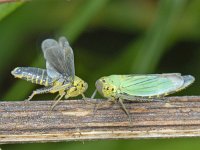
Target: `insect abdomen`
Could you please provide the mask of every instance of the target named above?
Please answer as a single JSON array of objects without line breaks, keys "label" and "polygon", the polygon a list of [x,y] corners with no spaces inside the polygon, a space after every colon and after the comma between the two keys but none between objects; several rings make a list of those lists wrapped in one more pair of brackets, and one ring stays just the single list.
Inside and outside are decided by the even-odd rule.
[{"label": "insect abdomen", "polygon": [[53,81],[52,78],[51,78],[47,75],[47,71],[44,69],[37,68],[31,67],[19,67],[15,68],[12,72],[12,73],[15,77],[23,79],[33,83],[42,85],[47,86],[51,86],[53,85]]}]

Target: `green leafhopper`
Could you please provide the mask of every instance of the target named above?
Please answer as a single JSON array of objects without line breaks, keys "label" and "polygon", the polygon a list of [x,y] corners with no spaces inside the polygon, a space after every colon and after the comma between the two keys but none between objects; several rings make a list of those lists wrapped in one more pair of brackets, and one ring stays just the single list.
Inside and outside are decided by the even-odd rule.
[{"label": "green leafhopper", "polygon": [[139,75],[135,74],[127,75],[113,75],[102,77],[96,81],[96,88],[99,93],[104,97],[109,99],[110,100],[114,101],[118,100],[121,104],[123,108],[127,115],[129,115],[123,103],[123,100],[138,101],[142,101],[138,99],[138,97],[147,98],[143,101],[153,101],[153,99],[151,98],[162,97],[174,93],[183,89],[187,87],[193,83],[195,79],[193,76],[189,75],[185,75],[183,76],[179,73],[169,73],[167,74],[149,74]]}]

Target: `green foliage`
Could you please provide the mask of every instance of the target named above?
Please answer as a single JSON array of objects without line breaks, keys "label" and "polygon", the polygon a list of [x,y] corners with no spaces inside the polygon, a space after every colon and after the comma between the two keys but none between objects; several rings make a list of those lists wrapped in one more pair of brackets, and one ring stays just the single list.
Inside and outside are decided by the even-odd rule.
[{"label": "green foliage", "polygon": [[[144,1],[130,0],[123,1],[111,0],[67,0],[53,1],[46,0],[42,1],[35,1],[4,3],[0,4],[0,68],[1,76],[0,81],[1,99],[6,100],[22,100],[28,97],[32,90],[36,88],[36,85],[20,80],[14,79],[10,72],[13,69],[18,66],[31,66],[44,68],[45,64],[40,47],[41,42],[48,37],[56,38],[62,35],[66,36],[69,40],[75,54],[75,62],[76,74],[89,83],[89,89],[86,94],[90,96],[94,89],[94,83],[101,76],[113,74],[150,73],[170,73],[177,72],[194,75],[197,79],[194,85],[179,94],[190,95],[199,94],[199,81],[200,49],[199,45],[200,41],[200,19],[199,15],[200,5],[200,0],[186,0]],[[179,148],[184,149],[192,148],[194,149],[200,146],[197,139],[190,140],[186,139],[179,139],[175,140],[151,140],[129,141],[111,141],[87,142],[83,145],[81,142],[71,143],[32,144],[18,145],[11,145],[3,146],[2,149],[43,149],[80,149],[104,148],[111,149],[158,149],[162,148],[175,149]],[[42,99],[51,95],[41,95],[35,98]]]},{"label": "green foliage", "polygon": [[17,2],[15,3],[10,3],[6,4],[8,3],[2,4],[0,6],[0,13],[1,11],[0,16],[0,21],[4,18],[6,17],[16,9],[24,3],[20,2]]}]

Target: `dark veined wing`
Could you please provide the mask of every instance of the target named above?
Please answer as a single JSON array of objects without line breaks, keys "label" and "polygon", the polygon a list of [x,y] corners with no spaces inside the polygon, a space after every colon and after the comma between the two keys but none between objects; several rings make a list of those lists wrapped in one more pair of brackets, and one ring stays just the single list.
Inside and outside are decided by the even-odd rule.
[{"label": "dark veined wing", "polygon": [[47,39],[42,42],[42,48],[44,55],[45,60],[46,58],[46,66],[48,75],[53,78],[58,78],[61,76],[74,78],[75,74],[74,67],[74,57],[73,52],[67,41],[64,37],[62,37],[59,39],[59,43],[56,41],[52,39]]},{"label": "dark veined wing", "polygon": [[123,80],[121,83],[120,88],[120,94],[119,92],[120,97],[127,99],[130,99],[137,96],[146,97],[152,96],[163,95],[167,93],[171,93],[175,92],[180,89],[184,86],[184,77],[179,74],[174,73],[172,74],[160,74],[140,75],[129,75],[125,78]]}]

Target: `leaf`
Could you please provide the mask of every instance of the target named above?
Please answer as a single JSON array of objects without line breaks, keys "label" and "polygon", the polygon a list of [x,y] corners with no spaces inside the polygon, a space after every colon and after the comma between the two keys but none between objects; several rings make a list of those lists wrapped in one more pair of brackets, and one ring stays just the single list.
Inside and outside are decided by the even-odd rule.
[{"label": "leaf", "polygon": [[8,3],[0,4],[0,13],[1,11],[0,16],[0,21],[10,14],[14,11],[25,2],[14,2],[12,3]]}]

